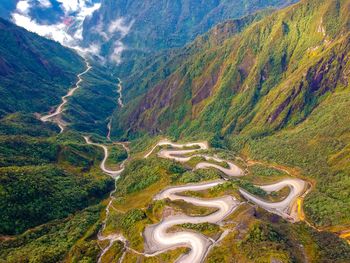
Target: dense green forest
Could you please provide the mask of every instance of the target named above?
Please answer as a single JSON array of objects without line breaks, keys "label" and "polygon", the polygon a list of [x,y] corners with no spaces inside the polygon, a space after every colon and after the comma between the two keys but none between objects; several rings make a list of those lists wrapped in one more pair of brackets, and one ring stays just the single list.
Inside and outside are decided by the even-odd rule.
[{"label": "dense green forest", "polygon": [[[50,125],[44,125],[32,117],[19,115],[15,117],[7,116],[6,121],[0,123],[0,130],[12,130],[19,126],[30,127],[29,131],[17,129],[18,135],[8,135],[1,133],[0,138],[0,179],[1,185],[0,198],[1,216],[0,233],[5,234],[18,234],[28,229],[55,219],[63,218],[76,211],[102,200],[113,187],[113,180],[101,172],[98,167],[99,161],[103,157],[101,152],[94,148],[86,145],[80,135],[73,133],[58,137],[55,132]],[[38,133],[34,136],[30,135],[34,126],[30,123],[36,123],[41,129],[42,135]],[[29,123],[22,122],[25,118]],[[45,134],[55,134],[50,136]]]},{"label": "dense green forest", "polygon": [[[96,242],[90,240],[99,226],[96,222],[98,221],[100,212],[104,208],[101,206],[93,206],[66,218],[61,220],[54,220],[49,223],[28,231],[20,235],[4,240],[0,240],[0,263],[11,262],[11,263],[26,262],[60,262],[70,255],[77,261],[93,262],[97,257],[99,252],[99,248]],[[83,257],[80,253],[84,252]]]}]

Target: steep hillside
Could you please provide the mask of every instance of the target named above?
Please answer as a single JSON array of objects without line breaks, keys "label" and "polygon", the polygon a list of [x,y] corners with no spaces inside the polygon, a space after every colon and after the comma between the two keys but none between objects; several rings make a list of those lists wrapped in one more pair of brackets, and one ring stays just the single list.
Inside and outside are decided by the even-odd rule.
[{"label": "steep hillside", "polygon": [[[129,128],[128,135],[132,137],[141,131],[153,133],[166,133],[176,137],[212,137],[223,146],[230,140],[232,149],[237,150],[237,146],[252,145],[274,139],[277,145],[281,145],[290,150],[287,154],[296,158],[287,158],[285,154],[281,154],[282,148],[275,148],[269,152],[269,144],[248,153],[253,157],[265,158],[270,161],[277,161],[302,168],[304,174],[317,179],[318,183],[314,192],[308,199],[306,204],[308,215],[316,222],[321,225],[349,224],[350,213],[348,209],[350,200],[346,193],[348,177],[344,174],[349,165],[340,160],[346,159],[350,130],[347,120],[349,116],[345,108],[349,106],[346,96],[349,91],[350,49],[350,4],[348,0],[339,1],[335,0],[329,1],[306,0],[275,13],[251,25],[241,33],[233,36],[229,34],[225,41],[196,52],[192,51],[176,66],[168,66],[167,60],[154,68],[149,67],[149,76],[156,72],[168,72],[157,78],[153,77],[144,86],[149,88],[146,95],[142,95],[115,116],[114,129],[116,135]],[[337,130],[332,124],[336,115],[344,119]],[[330,171],[341,178],[330,182]],[[343,214],[338,216],[333,213],[342,206]],[[330,206],[334,202],[338,202],[337,208]],[[309,144],[305,145],[304,138],[309,138]],[[325,123],[329,123],[330,129],[324,128]],[[337,145],[337,147],[324,147],[324,145]],[[328,182],[327,190],[321,186]],[[322,147],[322,154],[317,151]],[[329,190],[333,187],[336,191]]]},{"label": "steep hillside", "polygon": [[85,132],[93,132],[105,136],[107,133],[107,127],[110,117],[113,113],[114,109],[118,106],[117,98],[119,97],[118,90],[118,78],[113,75],[110,69],[93,63],[92,69],[84,77],[81,86],[70,100],[63,114],[63,118],[70,124],[69,127],[75,130]]},{"label": "steep hillside", "polygon": [[198,38],[184,48],[171,49],[170,51],[163,51],[158,53],[158,54],[147,56],[143,59],[138,60],[138,63],[134,65],[133,69],[128,76],[123,77],[123,93],[125,102],[132,101],[136,97],[145,92],[159,81],[166,78],[175,71],[178,67],[184,63],[190,58],[207,51],[207,50],[222,44],[227,39],[232,36],[236,35],[241,32],[251,24],[260,20],[264,17],[272,12],[271,10],[265,10],[239,19],[226,21],[215,26],[212,30]]},{"label": "steep hillside", "polygon": [[[0,118],[12,113],[21,112],[45,114],[61,103],[61,97],[67,94],[68,90],[73,88],[77,80],[77,75],[85,70],[85,64],[82,58],[75,52],[55,42],[31,33],[0,18]],[[71,98],[64,115],[64,119],[74,128],[78,130],[95,132],[106,135],[108,119],[117,105],[117,78],[111,75],[110,70],[100,65],[93,65],[91,72],[86,76],[81,84],[82,88]]]},{"label": "steep hillside", "polygon": [[60,97],[63,96],[76,80],[76,74],[84,69],[84,64],[82,58],[73,51],[63,47],[57,43],[47,39],[40,37],[10,23],[4,20],[0,19],[0,112],[0,117],[8,113],[13,113],[18,111],[35,112],[45,112],[49,111],[51,106],[59,104]]}]

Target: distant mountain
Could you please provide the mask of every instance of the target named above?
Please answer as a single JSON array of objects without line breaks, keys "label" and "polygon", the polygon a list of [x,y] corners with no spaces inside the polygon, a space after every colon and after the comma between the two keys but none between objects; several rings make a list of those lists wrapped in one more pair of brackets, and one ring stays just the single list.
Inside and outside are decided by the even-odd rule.
[{"label": "distant mountain", "polygon": [[[120,135],[127,129],[127,136],[132,137],[143,132],[154,134],[168,134],[177,138],[185,136],[200,138],[209,136],[219,145],[221,140],[232,146],[232,150],[245,146],[252,156],[302,168],[305,174],[318,179],[317,189],[309,196],[305,207],[309,216],[319,225],[333,225],[349,223],[350,213],[350,199],[344,196],[349,186],[345,176],[350,170],[350,165],[344,161],[349,157],[350,137],[349,114],[347,109],[350,105],[349,95],[350,45],[350,1],[306,0],[275,13],[249,26],[241,32],[232,35],[227,28],[236,27],[237,23],[226,23],[183,49],[155,58],[140,75],[134,74],[135,78],[126,84],[129,94],[139,94],[140,87],[146,94],[133,99],[123,110],[116,113],[114,120],[114,135]],[[339,209],[343,211],[342,215],[335,214]]]},{"label": "distant mountain", "polygon": [[103,0],[100,7],[93,15],[85,20],[83,33],[84,41],[87,46],[94,44],[100,47],[102,57],[117,62],[124,61],[121,71],[127,71],[126,66],[131,67],[133,63],[133,58],[164,49],[183,46],[191,41],[197,36],[205,32],[218,23],[231,18],[238,18],[265,8],[278,8],[297,1],[293,0],[286,1],[278,0],[241,0],[237,1],[219,0],[202,1],[188,0],[168,0],[164,1],[152,0],[148,1],[138,0],[123,0],[119,1],[109,0]]}]

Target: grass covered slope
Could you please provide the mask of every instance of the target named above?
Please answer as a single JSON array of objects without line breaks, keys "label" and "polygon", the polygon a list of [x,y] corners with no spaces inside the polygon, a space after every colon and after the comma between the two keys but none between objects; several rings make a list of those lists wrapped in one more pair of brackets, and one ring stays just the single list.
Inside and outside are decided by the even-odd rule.
[{"label": "grass covered slope", "polygon": [[141,131],[151,133],[166,133],[176,138],[180,137],[213,138],[213,142],[222,147],[229,147],[235,151],[244,150],[250,157],[302,168],[302,174],[317,182],[312,194],[307,198],[305,206],[308,218],[319,225],[326,226],[350,224],[348,180],[348,153],[350,132],[347,95],[350,89],[349,75],[350,65],[350,0],[335,0],[327,1],[305,0],[292,6],[288,7],[252,24],[240,33],[228,36],[225,41],[210,45],[198,52],[189,52],[177,66],[166,64],[167,60],[158,67],[149,69],[150,77],[155,70],[168,73],[156,79],[152,77],[148,84],[148,92],[136,101],[129,103],[123,112],[117,112],[114,130],[116,135],[120,135],[120,131],[128,129],[127,137],[138,135]]},{"label": "grass covered slope", "polygon": [[51,107],[60,103],[60,99],[75,82],[77,73],[81,72],[84,67],[83,59],[72,51],[53,41],[38,36],[12,24],[0,18],[0,113],[1,117],[8,113],[13,113],[18,111],[35,112],[48,112]]}]

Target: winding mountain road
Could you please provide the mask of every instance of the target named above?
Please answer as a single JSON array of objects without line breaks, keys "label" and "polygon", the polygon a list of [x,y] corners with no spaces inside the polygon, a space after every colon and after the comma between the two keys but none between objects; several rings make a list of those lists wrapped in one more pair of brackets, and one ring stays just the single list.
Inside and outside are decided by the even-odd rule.
[{"label": "winding mountain road", "polygon": [[[174,226],[186,223],[198,224],[207,222],[217,224],[227,217],[241,203],[231,196],[226,196],[219,198],[204,200],[204,199],[182,196],[177,194],[186,191],[202,191],[226,182],[223,180],[216,180],[218,181],[196,184],[192,184],[183,186],[167,188],[155,196],[153,200],[170,199],[171,201],[180,200],[198,206],[216,208],[217,211],[207,216],[202,216],[192,217],[185,215],[177,215],[164,218],[160,223],[146,227],[144,233],[146,252],[150,254],[175,248],[185,246],[191,249],[189,253],[180,257],[177,262],[185,263],[202,262],[213,244],[215,242],[202,234],[186,231],[172,233],[168,233],[167,230]],[[224,162],[228,164],[230,168],[224,168],[218,165],[207,162],[201,162],[196,165],[195,169],[205,169],[213,167],[218,169],[227,175],[235,177],[244,175],[243,171],[237,166],[226,160],[202,154],[196,154],[189,156],[185,156],[194,153],[200,150],[209,150],[208,142],[198,142],[183,144],[179,144],[173,143],[167,140],[160,140],[143,158],[147,158],[153,153],[158,146],[169,146],[178,149],[162,149],[157,153],[160,158],[171,159],[182,163],[186,162],[195,157],[200,157],[204,158],[208,161],[212,160],[219,163]]]},{"label": "winding mountain road", "polygon": [[[113,234],[106,236],[103,235],[103,231],[105,230],[107,221],[113,201],[115,200],[114,194],[116,191],[116,184],[114,190],[109,194],[110,199],[108,204],[106,208],[106,215],[101,228],[97,236],[99,241],[109,241],[108,245],[104,248],[100,254],[98,259],[98,263],[101,263],[102,258],[105,254],[112,246],[116,241],[121,241],[124,243],[126,242],[125,238],[119,234]],[[114,179],[116,183],[119,178],[120,174],[125,170],[125,164],[129,157],[129,149],[125,143],[117,143],[121,145],[126,150],[128,154],[128,158],[123,161],[120,166],[120,170],[111,170],[106,167],[106,162],[109,155],[108,148],[104,145],[92,142],[88,136],[83,136],[87,144],[102,148],[104,152],[104,157],[100,165],[101,170],[110,176]]]},{"label": "winding mountain road", "polygon": [[117,91],[119,95],[118,100],[118,105],[122,108],[124,107],[123,100],[122,90],[123,90],[122,82],[120,78],[118,78],[118,87]]},{"label": "winding mountain road", "polygon": [[78,81],[76,83],[74,88],[70,89],[66,95],[62,97],[62,102],[56,109],[53,113],[46,115],[41,117],[40,120],[44,122],[50,122],[48,121],[55,123],[59,126],[61,131],[59,132],[61,133],[63,132],[67,125],[61,118],[61,116],[60,116],[64,110],[65,105],[68,103],[68,98],[74,95],[75,92],[80,88],[80,84],[81,84],[83,80],[82,77],[90,71],[92,67],[91,66],[88,61],[88,60],[85,59],[86,68],[83,72],[78,74],[77,77],[78,77]]},{"label": "winding mountain road", "polygon": [[[189,156],[185,156],[196,152],[200,150],[208,150],[209,148],[207,142],[198,142],[183,144],[179,144],[173,143],[167,140],[162,140],[156,144],[143,158],[148,158],[154,151],[157,147],[162,146],[170,146],[174,148],[181,148],[179,149],[195,147],[197,148],[180,150],[170,149],[163,149],[158,152],[158,156],[161,158],[170,159],[183,163],[187,162],[196,157],[200,157],[204,158],[207,162],[201,162],[196,165],[195,169],[202,169],[215,168],[219,170],[228,176],[232,177],[236,177],[243,176],[244,172],[237,166],[233,163],[229,161],[216,157],[209,156],[204,154],[196,154]],[[226,163],[230,168],[225,168],[219,165],[208,162],[213,161],[219,163]]]},{"label": "winding mountain road", "polygon": [[[104,157],[100,165],[101,170],[107,174],[114,178],[118,177],[124,170],[125,168],[125,163],[127,160],[127,159],[122,162],[120,166],[121,169],[119,170],[111,170],[107,168],[106,167],[106,162],[107,160],[109,155],[108,148],[104,145],[96,143],[93,143],[88,136],[84,136],[84,138],[87,144],[96,146],[102,148],[104,152]],[[127,147],[124,143],[120,143],[118,144],[122,145],[125,150],[129,153],[129,149]]]},{"label": "winding mountain road", "polygon": [[290,191],[287,197],[283,200],[279,202],[268,202],[264,200],[249,193],[243,189],[239,190],[242,195],[248,200],[265,209],[269,211],[280,215],[283,217],[292,221],[297,221],[297,218],[294,218],[291,214],[291,210],[292,206],[298,197],[302,195],[306,188],[307,184],[303,180],[294,178],[288,178],[290,179],[285,179],[281,181],[270,185],[256,186],[259,187],[268,193],[275,192],[279,191],[285,187],[289,187]]},{"label": "winding mountain road", "polygon": [[[119,94],[117,101],[120,108],[124,108],[122,92],[123,88],[121,79],[119,77],[118,79],[117,90],[118,96]],[[113,114],[110,118],[110,119],[107,126],[108,133],[107,134],[107,138],[110,142],[111,138],[112,126],[113,116]]]},{"label": "winding mountain road", "polygon": [[[176,262],[181,263],[192,263],[203,262],[212,247],[224,237],[226,232],[216,241],[199,233],[189,231],[167,232],[171,228],[186,223],[190,223],[194,224],[205,223],[221,224],[223,220],[233,212],[240,204],[242,203],[232,196],[225,196],[217,198],[207,199],[203,199],[189,196],[185,196],[178,194],[188,191],[203,191],[224,183],[229,179],[221,180],[180,186],[169,187],[163,190],[154,197],[154,200],[159,200],[168,199],[172,201],[181,200],[196,206],[214,208],[216,212],[203,216],[189,216],[182,214],[172,215],[164,217],[159,223],[147,226],[143,233],[145,244],[145,252],[143,253],[136,251],[129,247],[126,239],[121,234],[112,234],[105,237],[103,234],[114,198],[115,188],[110,194],[110,200],[106,209],[106,216],[101,229],[98,234],[99,241],[109,241],[108,245],[103,249],[98,259],[99,263],[104,255],[112,246],[118,240],[124,243],[127,250],[146,257],[152,257],[165,252],[169,250],[181,247],[186,247],[190,248],[189,253],[181,255]],[[182,163],[186,162],[195,157],[201,157],[208,161],[214,161],[218,163],[226,162],[230,168],[224,168],[219,165],[208,162],[201,162],[196,165],[195,169],[199,169],[216,168],[230,177],[236,177],[245,175],[240,168],[229,161],[214,157],[202,154],[194,154],[198,151],[203,150],[208,150],[208,144],[205,142],[198,142],[183,144],[179,144],[173,143],[167,140],[160,140],[143,158],[148,158],[156,149],[159,146],[169,146],[173,149],[162,149],[157,153],[160,158],[171,159]],[[306,184],[303,180],[293,178],[289,178],[270,185],[259,186],[267,192],[278,191],[285,187],[290,187],[290,194],[283,200],[279,202],[267,202],[249,193],[243,189],[239,190],[242,196],[248,200],[269,211],[280,215],[292,221],[294,220],[290,215],[290,208],[297,198],[304,192]],[[104,145],[92,142],[89,137],[84,136],[86,143],[102,148],[104,151],[104,158],[100,164],[100,168],[116,180],[124,169],[125,161],[121,165],[121,170],[111,170],[106,167],[106,161],[108,157],[108,148]],[[130,153],[126,145],[122,144],[125,149]]]},{"label": "winding mountain road", "polygon": [[[167,250],[185,246],[191,249],[189,253],[181,256],[176,262],[187,263],[203,262],[214,242],[210,239],[200,234],[189,231],[185,231],[170,233],[168,231],[171,227],[186,223],[191,223],[195,224],[207,222],[217,224],[227,217],[241,203],[231,196],[226,196],[219,198],[205,200],[198,198],[178,195],[178,193],[189,191],[199,191],[211,188],[225,182],[225,180],[218,180],[211,182],[172,187],[165,189],[155,196],[154,200],[168,199],[172,201],[179,200],[198,206],[216,208],[217,211],[207,216],[198,216],[192,217],[185,215],[173,215],[163,218],[161,222],[147,227],[144,231],[146,254],[151,254],[161,253]],[[196,165],[195,169],[216,168],[231,177],[235,177],[245,175],[239,167],[228,161],[219,158],[201,154],[188,155],[200,150],[207,150],[209,145],[205,142],[201,142],[184,144],[176,144],[166,140],[160,140],[143,158],[147,158],[160,146],[169,146],[178,149],[162,149],[158,152],[158,156],[162,158],[171,159],[182,163],[188,161],[192,158],[197,156],[205,158],[208,161],[212,160],[219,163],[226,162],[230,168],[224,168],[219,165],[207,162],[201,162]],[[290,194],[282,202],[267,202],[253,195],[240,188],[240,193],[248,200],[269,211],[280,215],[292,221],[296,220],[289,214],[292,205],[299,196],[304,192],[306,184],[303,180],[291,178],[292,179],[286,179],[271,185],[258,186],[268,192],[278,191],[285,187],[290,187]],[[193,149],[185,149],[183,148],[197,147]]]},{"label": "winding mountain road", "polygon": [[178,259],[178,262],[202,262],[204,259],[209,249],[214,242],[210,239],[201,234],[190,232],[183,232],[168,233],[167,230],[174,226],[186,223],[191,223],[196,224],[209,222],[210,223],[218,224],[231,213],[239,205],[239,201],[231,196],[226,196],[219,198],[205,200],[203,199],[188,197],[177,195],[179,193],[187,191],[199,191],[208,189],[223,183],[226,181],[221,180],[200,184],[168,188],[160,193],[154,198],[155,200],[168,199],[172,201],[178,200],[182,200],[197,206],[215,208],[217,211],[206,216],[191,217],[184,215],[178,215],[165,218],[158,224],[147,227],[144,232],[144,236],[146,245],[146,253],[153,253],[182,246],[186,246],[191,248],[190,252]]}]

